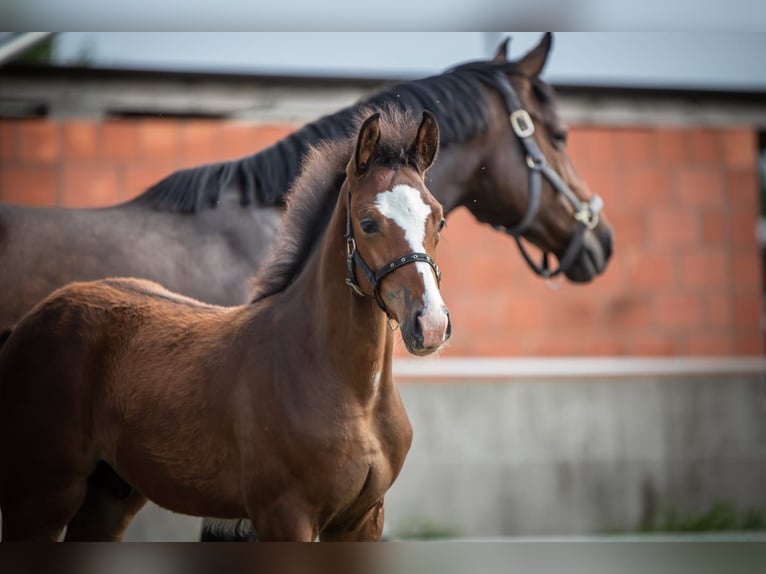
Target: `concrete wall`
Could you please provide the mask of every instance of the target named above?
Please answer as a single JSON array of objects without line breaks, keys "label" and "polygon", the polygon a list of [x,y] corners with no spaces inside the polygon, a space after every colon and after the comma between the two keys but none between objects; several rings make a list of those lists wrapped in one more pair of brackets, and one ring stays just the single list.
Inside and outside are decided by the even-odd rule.
[{"label": "concrete wall", "polygon": [[387,496],[387,532],[394,537],[404,531],[429,525],[463,536],[523,536],[602,533],[662,524],[669,513],[705,512],[721,502],[740,512],[766,509],[766,385],[762,374],[728,375],[584,379],[523,379],[511,381],[458,381],[445,384],[430,382],[407,383],[399,385],[415,431],[413,445],[401,475]]}]

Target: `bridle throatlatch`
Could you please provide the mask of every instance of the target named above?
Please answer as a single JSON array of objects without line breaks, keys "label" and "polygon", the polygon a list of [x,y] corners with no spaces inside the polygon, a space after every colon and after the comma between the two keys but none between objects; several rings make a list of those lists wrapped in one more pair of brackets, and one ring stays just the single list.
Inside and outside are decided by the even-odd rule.
[{"label": "bridle throatlatch", "polygon": [[385,305],[379,293],[379,286],[382,279],[400,267],[417,262],[424,262],[430,265],[434,272],[438,286],[441,281],[441,273],[436,263],[427,253],[417,252],[412,252],[397,258],[382,266],[378,271],[374,272],[365,261],[357,249],[354,237],[351,216],[351,197],[349,189],[347,196],[346,241],[346,257],[347,275],[345,282],[351,289],[354,294],[362,297],[366,296],[356,281],[355,266],[358,265],[370,285],[373,296],[377,304],[386,315],[392,328],[395,320]]},{"label": "bridle throatlatch", "polygon": [[[534,124],[529,114],[522,106],[510,82],[503,71],[497,71],[493,76],[495,83],[488,77],[482,79],[499,90],[505,102],[512,130],[524,147],[526,154],[526,164],[529,170],[529,202],[526,212],[520,221],[509,227],[495,225],[495,228],[513,236],[525,261],[536,274],[547,279],[554,277],[567,270],[574,262],[580,253],[585,232],[595,228],[599,220],[599,214],[603,207],[603,200],[596,194],[588,201],[583,203],[547,162],[533,136],[535,131]],[[540,265],[534,262],[521,240],[522,235],[533,221],[539,208],[541,192],[541,176],[545,177],[555,190],[569,202],[574,211],[573,216],[579,225],[564,253],[559,259],[559,266],[554,271],[550,269],[548,252],[544,251]]]}]

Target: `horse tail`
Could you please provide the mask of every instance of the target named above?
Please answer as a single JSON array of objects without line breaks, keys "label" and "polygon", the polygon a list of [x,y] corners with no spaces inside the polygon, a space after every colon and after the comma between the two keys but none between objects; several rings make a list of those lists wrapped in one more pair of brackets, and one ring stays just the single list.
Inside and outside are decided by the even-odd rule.
[{"label": "horse tail", "polygon": [[251,521],[247,519],[232,519],[204,518],[201,541],[205,542],[238,541],[250,541],[257,540],[257,538]]}]

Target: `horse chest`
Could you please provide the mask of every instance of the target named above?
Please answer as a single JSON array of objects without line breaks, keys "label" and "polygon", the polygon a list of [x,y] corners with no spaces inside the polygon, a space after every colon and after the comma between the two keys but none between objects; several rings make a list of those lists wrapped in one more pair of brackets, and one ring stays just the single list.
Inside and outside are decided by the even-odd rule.
[{"label": "horse chest", "polygon": [[410,446],[412,433],[410,424],[403,410],[398,408],[382,416],[378,415],[370,421],[359,422],[351,426],[345,439],[339,442],[347,444],[334,466],[333,494],[327,498],[333,501],[332,508],[327,510],[340,522],[352,520],[365,512],[382,498],[391,486],[400,471]]}]

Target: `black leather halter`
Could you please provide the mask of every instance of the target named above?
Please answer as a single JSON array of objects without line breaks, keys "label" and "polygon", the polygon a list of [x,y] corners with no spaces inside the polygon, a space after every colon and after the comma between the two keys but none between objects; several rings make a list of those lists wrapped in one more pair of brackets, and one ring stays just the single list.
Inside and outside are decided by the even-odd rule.
[{"label": "black leather halter", "polygon": [[[545,278],[550,278],[568,270],[577,258],[581,250],[585,231],[594,229],[598,223],[600,211],[603,207],[603,200],[596,194],[587,202],[582,202],[547,162],[533,136],[535,129],[534,124],[529,114],[522,106],[519,99],[505,73],[499,70],[492,75],[481,78],[491,86],[498,89],[503,98],[509,114],[509,120],[514,133],[522,144],[526,153],[526,164],[530,172],[529,187],[529,201],[526,213],[518,223],[508,227],[496,225],[495,228],[513,236],[523,257],[531,269],[538,275]],[[568,201],[574,210],[573,217],[578,222],[578,226],[564,253],[559,259],[559,267],[552,271],[549,266],[549,252],[543,251],[542,261],[539,265],[534,262],[521,241],[521,237],[532,222],[539,208],[541,192],[541,174]]]},{"label": "black leather halter", "polygon": [[364,297],[366,295],[361,289],[356,280],[355,271],[355,265],[359,266],[369,283],[375,300],[379,307],[385,312],[389,319],[393,319],[391,314],[386,307],[379,293],[380,280],[397,269],[405,265],[418,262],[424,262],[430,265],[436,275],[437,285],[440,285],[441,273],[436,263],[428,254],[420,252],[412,252],[397,258],[383,266],[375,273],[364,260],[356,247],[351,218],[351,194],[349,189],[347,193],[346,241],[347,247],[347,276],[345,282],[356,295]]}]

